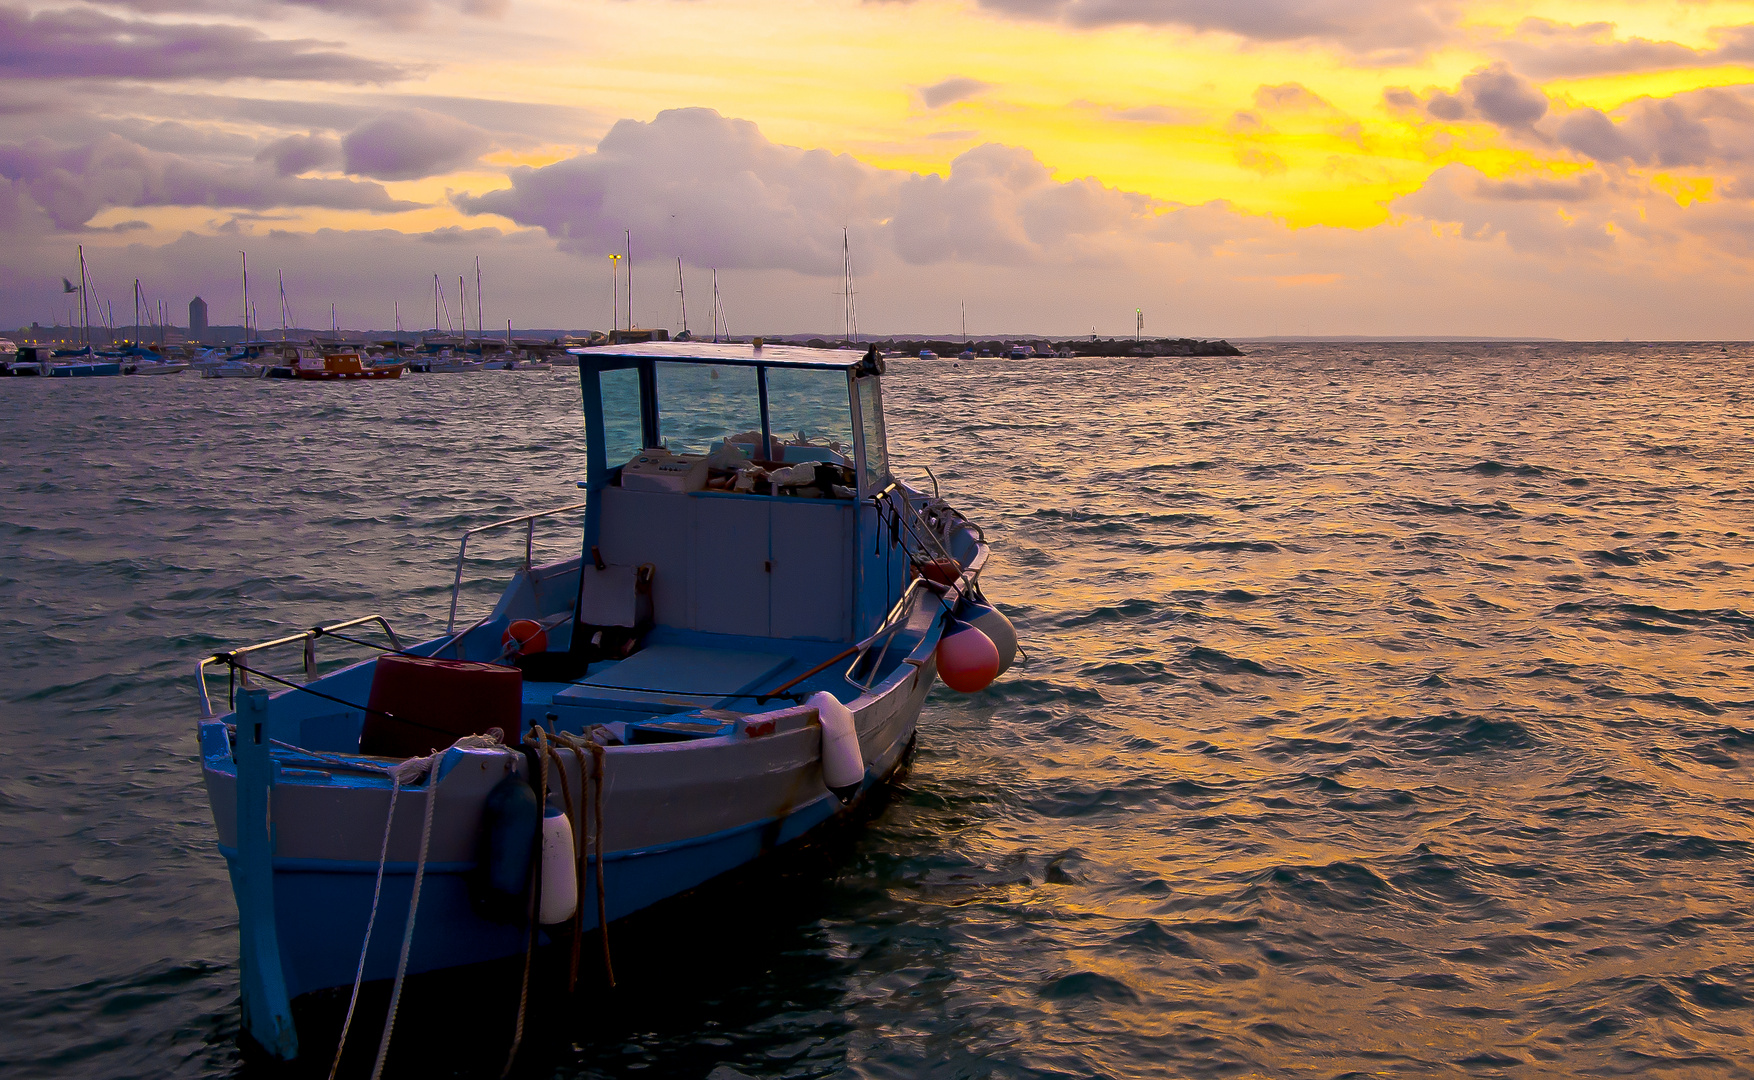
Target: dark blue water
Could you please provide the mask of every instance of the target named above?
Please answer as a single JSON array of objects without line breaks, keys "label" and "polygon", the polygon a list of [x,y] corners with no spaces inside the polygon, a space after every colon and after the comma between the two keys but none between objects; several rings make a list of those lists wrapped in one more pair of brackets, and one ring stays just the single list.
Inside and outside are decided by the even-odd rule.
[{"label": "dark blue water", "polygon": [[[619,933],[620,990],[544,1004],[523,1075],[562,1076],[1018,1077],[1754,1075],[1754,474],[1747,346],[1373,346],[1265,347],[1242,359],[896,364],[887,383],[892,449],[906,476],[930,465],[948,496],[986,527],[998,553],[985,580],[1022,629],[1031,663],[973,698],[934,691],[911,772],[873,821],[814,853]],[[195,763],[193,661],[205,652],[348,614],[381,611],[416,638],[441,626],[461,529],[574,498],[582,469],[576,383],[567,375],[482,373],[353,386],[161,379],[0,382],[0,703],[0,1072],[9,1077],[202,1076],[240,1072],[234,910]],[[496,1075],[514,1004],[485,994],[470,1030],[406,1013],[398,1047],[487,1046],[477,1057],[407,1052],[403,1072]],[[470,567],[469,603],[484,603],[513,549]]]}]

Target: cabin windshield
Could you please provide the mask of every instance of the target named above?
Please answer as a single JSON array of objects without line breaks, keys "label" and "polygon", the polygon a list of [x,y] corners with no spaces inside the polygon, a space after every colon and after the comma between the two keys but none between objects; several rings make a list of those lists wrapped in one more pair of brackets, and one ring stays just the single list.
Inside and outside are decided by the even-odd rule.
[{"label": "cabin windshield", "polygon": [[732,437],[755,435],[747,440],[753,446],[761,431],[761,402],[757,374],[751,367],[659,362],[654,365],[661,444],[674,453],[707,454]]},{"label": "cabin windshield", "polygon": [[862,454],[860,480],[866,493],[879,489],[887,482],[890,471],[887,457],[886,436],[878,378],[868,376],[855,379],[856,397],[859,413],[860,439]]},{"label": "cabin windshield", "polygon": [[844,485],[870,493],[888,482],[889,470],[877,377],[855,371],[856,365],[800,363],[795,356],[781,356],[771,365],[730,354],[722,364],[713,358],[603,355],[580,349],[591,462],[588,484],[620,483],[613,474],[648,450],[684,457],[711,457],[708,491],[735,470],[722,455],[732,453],[760,463],[767,469],[817,462],[859,470]]},{"label": "cabin windshield", "polygon": [[769,404],[769,425],[773,442],[771,458],[789,463],[814,460],[845,464],[852,462],[854,441],[846,372],[839,370],[785,368],[764,368]]},{"label": "cabin windshield", "polygon": [[611,465],[623,463],[638,452],[644,444],[638,371],[632,368],[601,371],[600,380],[606,460]]}]

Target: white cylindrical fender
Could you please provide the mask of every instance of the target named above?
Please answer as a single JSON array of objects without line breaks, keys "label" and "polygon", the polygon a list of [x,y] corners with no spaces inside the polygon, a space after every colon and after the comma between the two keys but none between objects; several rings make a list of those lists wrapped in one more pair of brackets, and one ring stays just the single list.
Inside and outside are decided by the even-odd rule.
[{"label": "white cylindrical fender", "polygon": [[865,766],[858,740],[853,713],[832,694],[822,691],[811,696],[805,703],[817,710],[822,730],[822,769],[825,785],[844,803],[849,802],[864,780]]},{"label": "white cylindrical fender", "polygon": [[572,828],[567,815],[557,807],[547,807],[542,824],[542,839],[541,890],[539,906],[539,921],[546,926],[561,923],[571,918],[577,910],[577,883]]}]

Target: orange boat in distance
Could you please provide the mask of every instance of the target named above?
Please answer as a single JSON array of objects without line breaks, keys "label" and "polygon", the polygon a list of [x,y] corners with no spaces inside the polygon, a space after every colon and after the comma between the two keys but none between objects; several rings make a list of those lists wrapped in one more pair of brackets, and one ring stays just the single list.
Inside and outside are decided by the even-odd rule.
[{"label": "orange boat in distance", "polygon": [[382,365],[366,365],[357,353],[329,354],[320,358],[300,358],[295,374],[298,378],[329,381],[348,380],[394,379],[402,375],[404,368],[402,364]]}]

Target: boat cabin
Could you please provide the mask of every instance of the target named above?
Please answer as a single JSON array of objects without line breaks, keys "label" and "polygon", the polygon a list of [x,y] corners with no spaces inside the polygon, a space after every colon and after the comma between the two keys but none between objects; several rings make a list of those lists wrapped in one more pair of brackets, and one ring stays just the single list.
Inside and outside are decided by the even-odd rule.
[{"label": "boat cabin", "polygon": [[879,513],[870,500],[892,488],[882,409],[882,358],[788,346],[655,342],[577,349],[588,445],[584,550],[611,564],[652,567],[652,617],[658,627],[703,633],[828,642],[854,642],[882,620],[906,583],[907,561],[893,543],[878,544]]}]

